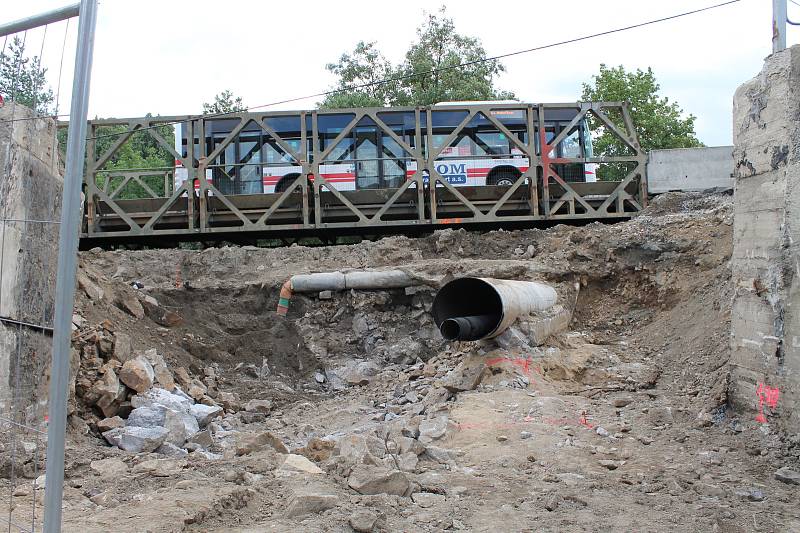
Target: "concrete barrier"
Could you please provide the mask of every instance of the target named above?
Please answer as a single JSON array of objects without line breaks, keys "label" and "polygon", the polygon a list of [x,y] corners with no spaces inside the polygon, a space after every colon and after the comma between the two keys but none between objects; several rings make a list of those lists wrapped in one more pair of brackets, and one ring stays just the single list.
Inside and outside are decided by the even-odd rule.
[{"label": "concrete barrier", "polygon": [[673,191],[700,191],[712,189],[733,189],[734,185],[733,171],[734,173],[733,146],[654,150],[649,153],[647,168],[649,194],[656,194]]}]

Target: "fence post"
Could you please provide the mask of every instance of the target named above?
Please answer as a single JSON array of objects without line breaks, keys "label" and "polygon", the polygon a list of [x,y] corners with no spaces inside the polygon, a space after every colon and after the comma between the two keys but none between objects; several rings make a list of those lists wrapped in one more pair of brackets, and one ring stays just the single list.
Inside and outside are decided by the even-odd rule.
[{"label": "fence post", "polygon": [[49,412],[46,469],[44,531],[51,533],[60,532],[61,526],[64,468],[64,452],[68,395],[69,367],[71,344],[71,327],[75,287],[80,216],[80,197],[84,168],[89,90],[96,20],[97,0],[81,0],[79,16],[78,42],[76,56],[70,112],[59,242],[52,357],[49,394]]}]

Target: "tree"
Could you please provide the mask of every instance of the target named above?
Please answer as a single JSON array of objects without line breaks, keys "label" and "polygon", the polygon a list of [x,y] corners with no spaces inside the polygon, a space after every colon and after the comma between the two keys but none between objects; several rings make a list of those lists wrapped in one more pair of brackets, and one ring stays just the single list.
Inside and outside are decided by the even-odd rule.
[{"label": "tree", "polygon": [[42,114],[47,114],[51,112],[51,105],[54,101],[54,95],[52,89],[47,86],[46,74],[47,69],[41,66],[41,60],[38,56],[26,57],[24,43],[20,38],[15,36],[11,41],[7,51],[0,54],[0,94],[9,99],[26,106]]},{"label": "tree", "polygon": [[[584,83],[581,97],[582,101],[629,101],[631,117],[636,128],[641,148],[645,151],[660,149],[697,147],[703,145],[696,137],[694,126],[696,117],[690,114],[684,117],[683,112],[678,103],[659,95],[660,87],[651,68],[644,71],[638,69],[634,72],[627,72],[623,66],[609,68],[601,63],[599,75],[593,75],[591,83]],[[595,155],[612,156],[625,154],[624,147],[612,133],[601,128],[602,134],[593,140]],[[621,117],[610,116],[617,124],[622,125]]]},{"label": "tree", "polygon": [[[426,19],[417,31],[417,38],[406,53],[402,63],[394,67],[380,52],[374,42],[369,43],[359,42],[351,53],[344,53],[337,63],[329,64],[325,67],[338,78],[334,88],[337,92],[328,95],[319,105],[324,108],[396,105],[431,105],[441,101],[466,100],[493,100],[514,98],[513,93],[497,90],[494,86],[495,79],[505,69],[499,61],[482,61],[462,68],[457,65],[478,61],[486,57],[486,53],[479,39],[457,33],[452,19],[446,16],[446,11],[443,6],[438,13],[426,14]],[[387,83],[373,83],[389,79]],[[366,87],[358,87],[366,84],[373,84]]]},{"label": "tree", "polygon": [[220,114],[244,111],[247,109],[246,108],[241,97],[234,97],[233,93],[229,90],[225,90],[215,95],[213,103],[203,103],[203,115],[216,114]]}]

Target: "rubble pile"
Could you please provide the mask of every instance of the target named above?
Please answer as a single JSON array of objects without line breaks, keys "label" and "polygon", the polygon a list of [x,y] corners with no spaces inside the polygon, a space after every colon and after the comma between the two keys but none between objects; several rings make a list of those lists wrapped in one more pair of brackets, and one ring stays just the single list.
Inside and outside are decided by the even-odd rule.
[{"label": "rubble pile", "polygon": [[[145,522],[152,531],[464,531],[675,530],[741,531],[756,530],[791,531],[800,527],[795,507],[800,467],[800,438],[777,432],[769,422],[773,407],[764,404],[764,423],[729,411],[726,401],[729,343],[731,197],[673,194],[660,196],[640,217],[617,225],[558,226],[545,230],[475,232],[444,230],[422,238],[393,237],[353,245],[270,249],[231,246],[202,250],[91,251],[82,253],[73,342],[74,395],[71,399],[64,514],[66,530],[139,530]],[[461,276],[543,281],[557,287],[565,310],[541,318],[559,322],[558,332],[543,339],[533,321],[520,320],[496,339],[473,342],[444,341],[429,314],[438,287]],[[366,268],[401,268],[419,283],[407,289],[294,294],[286,317],[275,315],[281,285],[295,274]],[[0,479],[0,502],[8,496]],[[24,524],[24,507],[14,517]]]}]

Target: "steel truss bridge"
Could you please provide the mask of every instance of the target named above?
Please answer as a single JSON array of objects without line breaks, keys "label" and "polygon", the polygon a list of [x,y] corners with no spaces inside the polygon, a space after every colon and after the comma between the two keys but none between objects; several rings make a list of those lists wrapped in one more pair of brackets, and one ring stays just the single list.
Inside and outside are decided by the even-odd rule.
[{"label": "steel truss bridge", "polygon": [[[89,122],[81,248],[119,244],[154,244],[198,240],[253,241],[257,239],[392,233],[413,233],[454,226],[477,228],[533,226],[559,222],[627,219],[641,211],[647,204],[646,154],[641,150],[627,105],[619,102],[582,102],[562,104],[493,104],[395,108],[369,108],[258,113],[244,112],[213,116],[182,116],[95,120]],[[509,139],[510,152],[529,161],[505,186],[454,186],[436,168],[447,156],[449,147],[455,145],[478,119]],[[366,126],[394,148],[377,153],[378,163],[414,169],[390,187],[343,190],[320,170]],[[222,175],[233,180],[253,161],[230,155],[240,136],[257,129],[260,142],[281,154],[281,164],[297,170],[278,193],[236,191],[207,176]],[[147,135],[176,158],[189,178],[182,182],[174,180],[175,168],[107,170],[108,162],[137,135]],[[594,157],[584,152],[567,158],[561,147],[583,122],[595,133],[610,132],[619,148],[615,157]],[[615,181],[575,182],[561,175],[569,165],[595,163],[614,169]],[[176,151],[176,142],[159,132],[159,126],[181,123],[185,149]],[[111,144],[100,154],[96,148],[109,126],[116,128]],[[270,164],[259,158],[258,175]],[[138,194],[124,193],[134,187]]]}]

